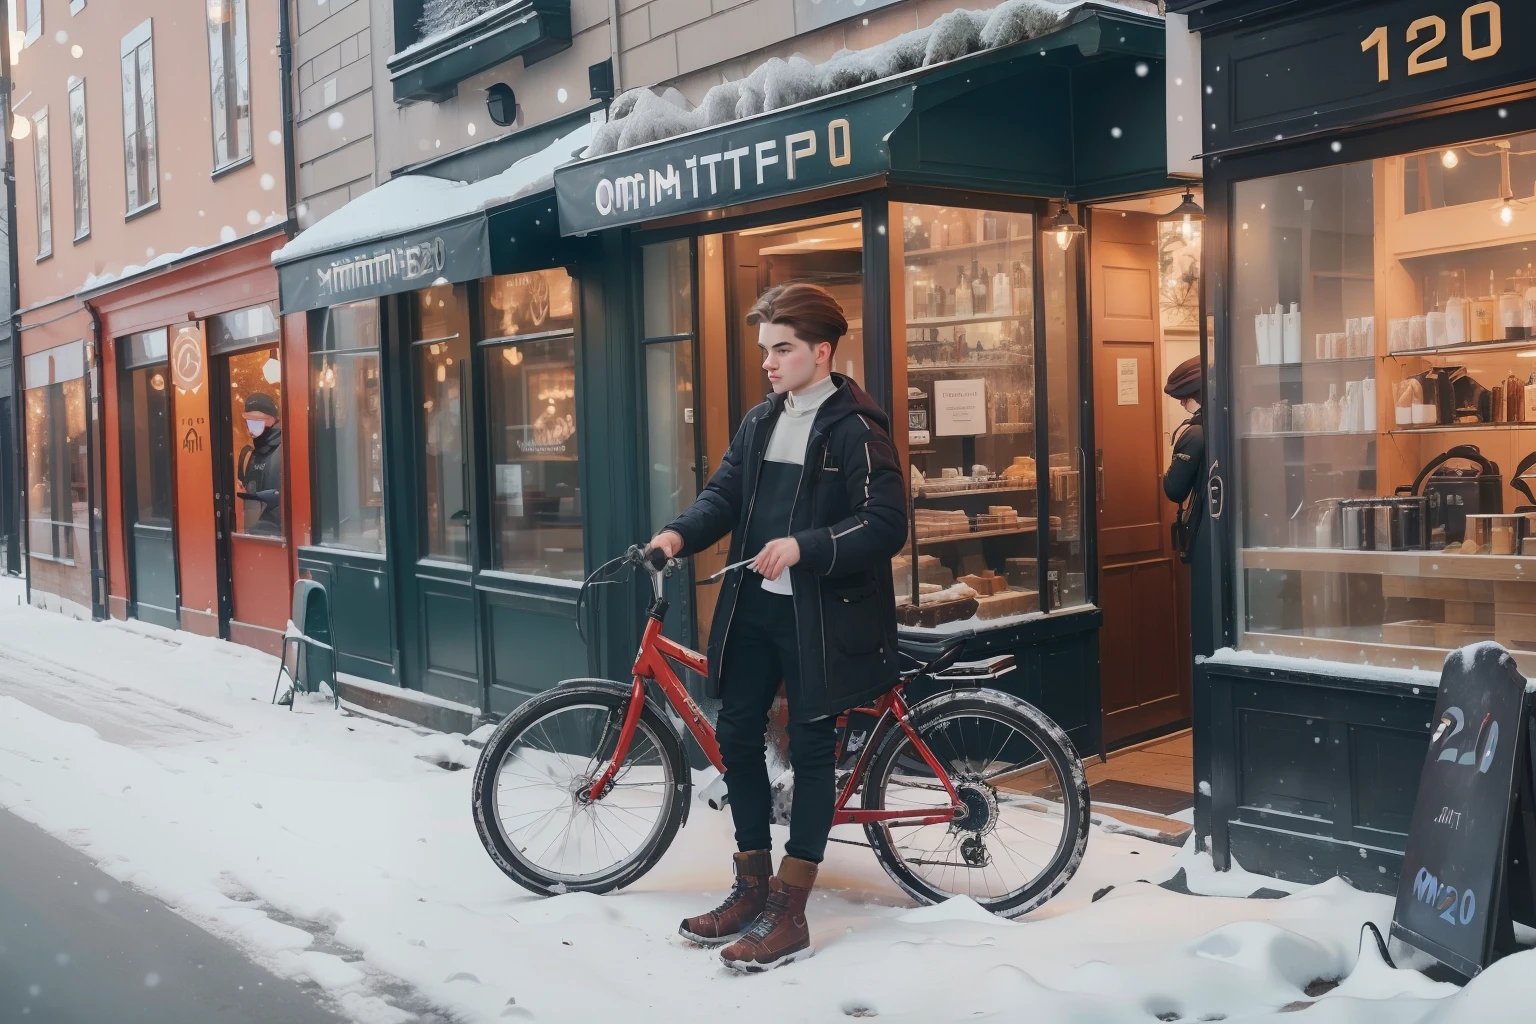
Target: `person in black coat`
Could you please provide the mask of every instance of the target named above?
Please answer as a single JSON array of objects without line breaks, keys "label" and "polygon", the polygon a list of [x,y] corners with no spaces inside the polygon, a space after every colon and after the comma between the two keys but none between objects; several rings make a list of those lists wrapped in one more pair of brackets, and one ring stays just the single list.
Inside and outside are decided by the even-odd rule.
[{"label": "person in black coat", "polygon": [[1167,499],[1181,506],[1182,538],[1177,544],[1184,562],[1189,563],[1194,560],[1200,527],[1205,519],[1205,445],[1200,400],[1202,385],[1202,369],[1199,357],[1194,357],[1182,363],[1170,373],[1164,390],[1166,394],[1178,400],[1190,417],[1175,431],[1170,465],[1163,479],[1163,488]]},{"label": "person in black coat", "polygon": [[[810,948],[802,910],[827,842],[833,814],[837,713],[870,702],[896,685],[900,675],[891,560],[907,539],[906,483],[889,436],[889,418],[853,380],[829,370],[837,342],[848,329],[844,313],[829,293],[811,284],[791,284],[766,291],[750,313],[774,393],[746,415],[722,462],[694,503],[649,543],[669,556],[697,553],[731,533],[730,562],[753,558],[750,566],[727,573],[714,614],[708,648],[709,694],[723,700],[716,729],[736,831],[736,885],[721,908],[683,923],[683,935],[702,944],[720,944],[745,930],[745,936],[722,952],[728,966],[751,971],[789,961]],[[779,875],[770,879],[772,797],[764,754],[768,712],[782,680],[789,708],[790,758],[795,778],[789,842]],[[769,890],[783,894],[777,905],[769,900]]]},{"label": "person in black coat", "polygon": [[278,536],[282,534],[281,490],[282,486],[282,436],[277,406],[271,396],[255,391],[244,400],[244,416],[252,444],[244,448],[240,454],[238,475],[241,491],[237,496],[246,501],[245,527],[243,532],[254,535]]}]

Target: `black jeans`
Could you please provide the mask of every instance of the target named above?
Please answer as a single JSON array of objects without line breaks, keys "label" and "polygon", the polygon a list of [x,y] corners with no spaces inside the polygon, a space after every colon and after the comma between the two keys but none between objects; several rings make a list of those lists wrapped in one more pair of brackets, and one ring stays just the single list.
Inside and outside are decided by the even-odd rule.
[{"label": "black jeans", "polygon": [[[758,575],[749,572],[742,586],[726,647],[720,678],[722,705],[717,724],[717,739],[721,752],[739,851],[771,849],[772,794],[766,766],[765,739],[769,711],[780,682],[784,682],[792,711],[799,682],[798,647],[792,597],[762,592]],[[788,725],[790,762],[795,776],[789,840],[784,850],[788,855],[818,863],[823,859],[835,805],[836,716]]]}]

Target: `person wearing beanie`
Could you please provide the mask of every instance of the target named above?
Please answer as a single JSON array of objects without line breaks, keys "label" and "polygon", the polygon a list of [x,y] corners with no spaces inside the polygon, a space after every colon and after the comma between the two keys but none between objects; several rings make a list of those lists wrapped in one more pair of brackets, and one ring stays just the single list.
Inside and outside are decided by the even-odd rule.
[{"label": "person wearing beanie", "polygon": [[236,496],[246,501],[243,533],[276,537],[282,533],[281,489],[282,485],[282,435],[277,404],[270,395],[255,391],[245,399],[243,417],[252,442],[241,450],[238,462],[238,477],[241,490]]},{"label": "person wearing beanie", "polygon": [[1171,463],[1163,479],[1163,487],[1166,497],[1180,506],[1174,529],[1174,544],[1185,564],[1193,561],[1200,526],[1205,516],[1205,450],[1200,400],[1203,384],[1201,361],[1198,356],[1183,362],[1169,374],[1164,390],[1167,395],[1178,400],[1190,417],[1174,433]]}]

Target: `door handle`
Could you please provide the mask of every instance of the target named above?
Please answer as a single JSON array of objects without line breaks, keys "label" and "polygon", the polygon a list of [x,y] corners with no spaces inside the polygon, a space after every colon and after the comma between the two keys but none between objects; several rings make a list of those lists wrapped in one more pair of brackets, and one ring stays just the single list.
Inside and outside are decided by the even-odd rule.
[{"label": "door handle", "polygon": [[1224,508],[1224,498],[1225,492],[1224,481],[1219,472],[1219,459],[1212,463],[1207,486],[1208,494],[1208,507],[1212,521],[1220,519]]},{"label": "door handle", "polygon": [[1104,503],[1105,497],[1104,454],[1103,448],[1097,448],[1095,455],[1096,491],[1097,502],[1101,507]]},{"label": "door handle", "polygon": [[469,511],[465,509],[461,509],[450,516],[451,521],[459,522],[467,526],[471,520],[471,515]]}]

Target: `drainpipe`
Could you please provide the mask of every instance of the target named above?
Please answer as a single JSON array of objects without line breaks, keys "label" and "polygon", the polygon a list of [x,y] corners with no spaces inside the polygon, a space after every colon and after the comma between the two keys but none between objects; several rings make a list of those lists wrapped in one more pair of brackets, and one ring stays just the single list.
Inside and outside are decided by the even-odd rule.
[{"label": "drainpipe", "polygon": [[279,30],[278,49],[282,97],[281,106],[284,170],[284,181],[286,192],[286,232],[289,239],[298,233],[297,200],[297,177],[293,101],[293,83],[290,0],[281,0],[279,11]]},{"label": "drainpipe", "polygon": [[87,362],[88,380],[92,383],[88,413],[91,435],[87,461],[88,483],[88,506],[91,525],[89,538],[93,604],[99,606],[103,620],[111,620],[110,592],[105,554],[106,514],[106,491],[104,481],[106,452],[104,398],[106,384],[103,373],[102,336],[100,315],[90,301],[83,299],[82,304],[90,317],[91,331]]},{"label": "drainpipe", "polygon": [[[11,136],[12,76],[9,35],[3,26],[8,26],[8,0],[0,0],[0,72],[0,130],[4,131],[3,170],[3,185],[6,191],[5,224],[8,250],[10,313],[7,324],[11,343],[13,387],[13,437],[16,443],[15,478],[8,480],[0,479],[0,487],[7,488],[17,503],[17,536],[8,551],[0,552],[0,558],[10,567],[20,568],[25,555],[23,539],[27,513],[26,492],[21,482],[26,478],[26,446],[23,434],[25,419],[22,413],[25,400],[20,324],[19,269],[19,248],[16,230],[17,214],[14,165],[14,145]],[[30,573],[24,573],[26,580],[26,601],[31,604]]]},{"label": "drainpipe", "polygon": [[621,51],[619,21],[619,0],[609,0],[609,9],[610,43],[613,55],[613,85],[615,98],[622,91],[621,72]]}]

